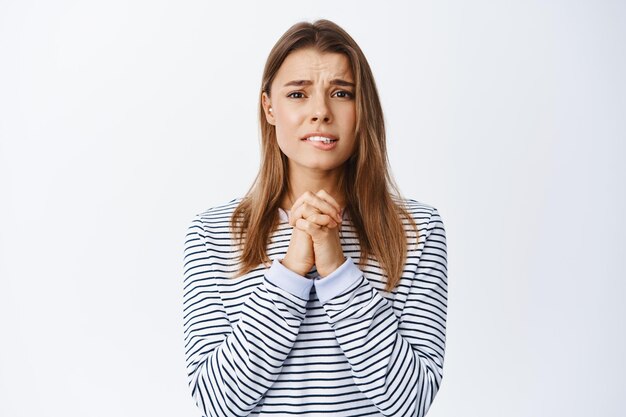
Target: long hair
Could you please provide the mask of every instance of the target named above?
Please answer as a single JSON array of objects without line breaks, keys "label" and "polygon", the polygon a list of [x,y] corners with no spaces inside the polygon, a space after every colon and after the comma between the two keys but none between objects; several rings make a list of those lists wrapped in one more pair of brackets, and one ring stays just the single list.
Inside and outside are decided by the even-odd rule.
[{"label": "long hair", "polygon": [[417,237],[417,227],[411,215],[403,205],[403,200],[389,171],[384,122],[382,109],[371,69],[363,53],[351,36],[335,23],[323,19],[312,22],[299,22],[287,30],[274,46],[269,55],[264,69],[259,100],[259,116],[261,139],[261,162],[260,169],[250,189],[235,209],[231,218],[231,231],[238,239],[242,250],[236,277],[242,276],[263,263],[267,266],[271,263],[266,250],[270,236],[279,223],[279,207],[289,189],[288,159],[282,152],[277,143],[275,127],[266,121],[262,103],[262,93],[270,94],[270,88],[276,74],[287,56],[294,51],[303,48],[314,48],[321,52],[342,53],[348,57],[355,80],[356,122],[354,154],[344,163],[344,169],[339,178],[339,186],[346,198],[346,210],[357,234],[361,251],[358,263],[362,267],[371,254],[376,258],[387,277],[385,291],[390,292],[400,280],[407,253],[407,237],[404,230],[402,217],[406,218],[413,227]]}]

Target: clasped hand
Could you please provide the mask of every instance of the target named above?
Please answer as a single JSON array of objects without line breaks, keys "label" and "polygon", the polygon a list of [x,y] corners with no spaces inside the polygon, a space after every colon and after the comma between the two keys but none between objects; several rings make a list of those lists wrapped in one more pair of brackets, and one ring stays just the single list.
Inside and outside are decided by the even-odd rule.
[{"label": "clasped hand", "polygon": [[339,227],[341,223],[341,208],[333,197],[324,190],[320,190],[315,194],[309,191],[302,194],[294,203],[289,214],[289,224],[294,228],[288,250],[283,263],[289,266],[291,265],[303,276],[314,264],[321,278],[330,274],[345,262],[339,235]]}]

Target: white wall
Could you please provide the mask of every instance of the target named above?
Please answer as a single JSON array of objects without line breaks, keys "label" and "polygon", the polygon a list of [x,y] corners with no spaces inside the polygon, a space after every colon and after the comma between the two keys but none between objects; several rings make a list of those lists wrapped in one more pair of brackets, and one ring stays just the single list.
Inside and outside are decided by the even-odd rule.
[{"label": "white wall", "polygon": [[404,195],[436,206],[442,215],[448,234],[449,292],[448,331],[444,383],[428,416],[622,416],[625,335],[625,205],[626,106],[625,3],[617,1],[500,1],[412,2],[316,1],[227,2],[219,7],[207,1],[13,1],[0,2],[0,416],[198,416],[186,384],[182,335],[182,245],[188,223],[197,212],[245,194],[258,169],[257,98],[264,59],[279,36],[296,21],[326,17],[343,26],[360,44],[373,68],[385,109],[392,169]]}]

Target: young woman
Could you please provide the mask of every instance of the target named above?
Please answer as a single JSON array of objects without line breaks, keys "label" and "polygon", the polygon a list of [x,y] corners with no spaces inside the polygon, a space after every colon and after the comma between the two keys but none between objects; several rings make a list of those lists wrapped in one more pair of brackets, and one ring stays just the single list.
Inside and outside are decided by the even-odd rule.
[{"label": "young woman", "polygon": [[194,216],[186,236],[184,268],[184,335],[186,362],[192,397],[205,416],[425,416],[439,389],[443,373],[447,303],[447,262],[445,229],[437,209],[425,203],[402,198],[388,171],[383,114],[371,70],[360,48],[346,32],[329,20],[295,24],[280,38],[269,55],[263,75],[259,111],[262,139],[262,156],[259,174],[247,194]]}]

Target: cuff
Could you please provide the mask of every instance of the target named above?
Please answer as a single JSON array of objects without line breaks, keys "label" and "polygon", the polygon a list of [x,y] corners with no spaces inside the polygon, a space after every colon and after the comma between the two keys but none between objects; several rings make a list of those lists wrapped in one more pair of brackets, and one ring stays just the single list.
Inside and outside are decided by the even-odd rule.
[{"label": "cuff", "polygon": [[305,300],[309,300],[311,287],[313,286],[313,280],[302,276],[289,269],[280,263],[278,259],[274,259],[272,264],[265,274],[267,280],[279,287],[300,298]]},{"label": "cuff", "polygon": [[358,280],[363,274],[361,270],[355,265],[351,257],[347,256],[345,262],[333,272],[323,278],[316,278],[314,282],[319,301],[323,304],[342,293]]}]

